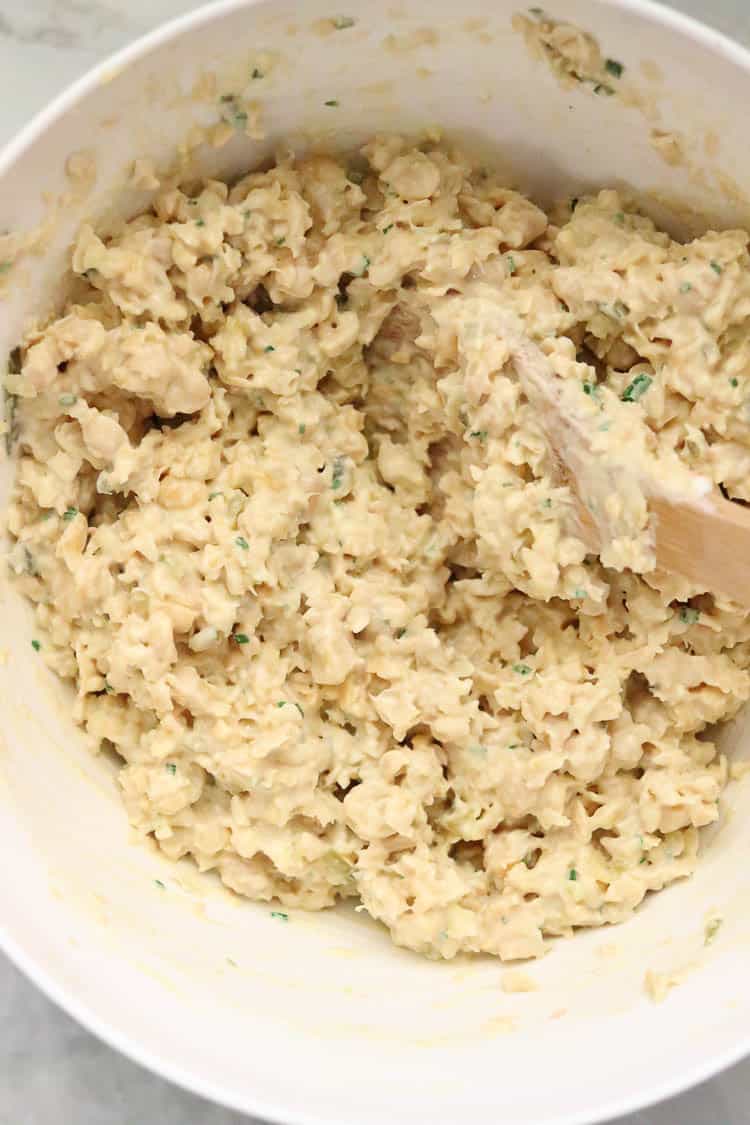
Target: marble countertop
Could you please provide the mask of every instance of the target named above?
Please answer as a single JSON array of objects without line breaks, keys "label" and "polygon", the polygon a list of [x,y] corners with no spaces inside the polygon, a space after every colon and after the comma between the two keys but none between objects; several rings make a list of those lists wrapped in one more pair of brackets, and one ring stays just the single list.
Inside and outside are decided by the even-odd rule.
[{"label": "marble countertop", "polygon": [[[0,953],[0,1125],[134,1125],[242,1125],[251,1125],[250,1119],[212,1105],[186,1093],[147,1072],[106,1047],[49,1002]],[[6,95],[0,100],[0,145],[68,83],[106,55],[164,21],[199,6],[197,0],[0,0],[0,67]],[[750,1059],[691,1092],[655,1108],[623,1118],[612,1125],[746,1125],[750,1118]],[[671,0],[674,6],[750,44],[750,3],[746,0]]]}]

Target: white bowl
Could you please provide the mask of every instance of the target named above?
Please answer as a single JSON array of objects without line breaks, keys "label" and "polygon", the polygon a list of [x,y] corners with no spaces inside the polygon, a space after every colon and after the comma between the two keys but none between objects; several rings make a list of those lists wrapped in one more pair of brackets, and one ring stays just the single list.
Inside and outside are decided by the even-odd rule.
[{"label": "white bowl", "polygon": [[[528,970],[540,987],[532,994],[504,995],[501,964],[488,959],[436,964],[392,947],[385,933],[351,910],[312,915],[295,912],[281,925],[267,908],[234,898],[185,862],[177,867],[130,839],[111,764],[91,755],[69,717],[70,699],[31,648],[31,614],[11,589],[3,590],[2,647],[10,656],[0,667],[0,821],[5,859],[0,876],[2,946],[39,986],[98,1035],[154,1070],[219,1102],[285,1122],[367,1125],[389,1121],[451,1125],[458,1121],[568,1125],[602,1120],[697,1083],[750,1049],[750,992],[743,987],[750,968],[750,781],[729,786],[721,827],[707,837],[695,878],[652,897],[628,924],[555,943],[546,959]],[[12,347],[25,320],[54,301],[67,247],[81,219],[116,206],[133,212],[148,196],[120,189],[129,163],[137,155],[166,160],[193,120],[215,120],[217,104],[188,97],[202,69],[218,73],[225,91],[247,80],[254,51],[269,51],[276,59],[271,76],[257,83],[269,135],[263,143],[241,139],[202,154],[204,168],[231,175],[266,158],[281,139],[351,146],[377,129],[417,130],[432,123],[494,150],[521,185],[542,198],[620,182],[650,193],[652,210],[678,227],[686,204],[721,224],[749,221],[750,206],[738,186],[750,184],[746,121],[750,95],[750,55],[686,18],[640,0],[545,0],[550,11],[594,32],[645,94],[638,108],[581,88],[564,92],[511,28],[512,0],[350,0],[249,0],[206,8],[148,37],[83,79],[29,126],[0,159],[0,228],[28,229],[49,210],[41,194],[65,192],[64,160],[74,149],[94,150],[99,171],[95,189],[84,199],[63,204],[44,253],[15,266],[0,325],[0,355]],[[652,126],[683,133],[687,163],[669,167],[648,142]],[[648,969],[685,976],[660,1005],[646,998],[642,982]],[[341,8],[356,26],[325,36],[314,25]],[[716,941],[706,948],[703,928],[709,910],[725,919]],[[740,724],[726,734],[740,754],[750,752]],[[5,493],[12,472],[7,462],[1,467]]]}]

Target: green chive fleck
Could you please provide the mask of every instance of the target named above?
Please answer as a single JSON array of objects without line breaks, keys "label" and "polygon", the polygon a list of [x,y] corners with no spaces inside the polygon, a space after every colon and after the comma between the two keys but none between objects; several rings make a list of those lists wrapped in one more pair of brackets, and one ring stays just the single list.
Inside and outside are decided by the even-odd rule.
[{"label": "green chive fleck", "polygon": [[160,888],[162,890],[166,890],[165,885],[161,880],[157,879],[154,880],[156,886]]},{"label": "green chive fleck", "polygon": [[476,430],[470,432],[469,436],[473,438],[477,438],[481,441],[486,441],[488,434],[488,430]]},{"label": "green chive fleck", "polygon": [[598,385],[587,381],[582,384],[583,392],[587,395],[595,398],[598,393]]},{"label": "green chive fleck", "polygon": [[166,771],[173,776],[176,775],[177,767],[175,763],[167,763],[165,766]]},{"label": "green chive fleck", "polygon": [[298,427],[298,431],[299,435],[304,435],[306,431],[306,426],[304,423],[300,423]]},{"label": "green chive fleck", "polygon": [[605,69],[607,73],[618,79],[621,77],[624,71],[624,65],[616,59],[607,58],[605,61]]},{"label": "green chive fleck", "polygon": [[74,394],[64,394],[59,397],[58,402],[60,406],[67,407],[74,405],[77,401],[77,396]]},{"label": "green chive fleck", "polygon": [[247,540],[243,536],[239,536],[235,538],[235,543],[240,549],[245,550],[249,550],[249,545]]},{"label": "green chive fleck", "polygon": [[687,282],[683,282],[679,288],[680,293],[684,294],[690,292],[692,288],[691,283]]},{"label": "green chive fleck", "polygon": [[198,227],[204,227],[205,225],[205,220],[201,218],[199,218],[195,221],[195,225]]},{"label": "green chive fleck", "polygon": [[271,917],[284,922],[288,922],[289,918],[288,914],[284,912],[278,911],[271,911]]},{"label": "green chive fleck", "polygon": [[594,92],[596,95],[611,96],[615,93],[614,88],[605,83],[597,83],[594,87]]},{"label": "green chive fleck", "polygon": [[41,644],[39,640],[35,639],[31,639],[31,645],[35,652],[39,652],[41,648]]},{"label": "green chive fleck", "polygon": [[233,633],[231,639],[235,641],[237,644],[242,645],[249,643],[249,635],[242,633]]},{"label": "green chive fleck", "polygon": [[9,260],[4,261],[0,262],[0,274],[4,274],[10,271],[13,265],[13,262]]},{"label": "green chive fleck", "polygon": [[700,615],[699,611],[689,606],[682,606],[679,614],[681,622],[690,625],[696,624],[698,622]]},{"label": "green chive fleck", "polygon": [[262,79],[264,77],[264,73],[257,67],[253,67],[251,74],[251,78],[254,80]]},{"label": "green chive fleck", "polygon": [[716,260],[711,260],[710,265],[711,269],[718,275],[721,275],[723,272],[723,268]]},{"label": "green chive fleck", "polygon": [[344,465],[344,457],[339,456],[334,459],[332,470],[331,485],[332,490],[338,490],[341,486],[343,479],[345,463]]},{"label": "green chive fleck", "polygon": [[525,676],[532,674],[532,668],[524,663],[517,663],[512,666],[513,671],[520,675]]},{"label": "green chive fleck", "polygon": [[578,876],[576,868],[571,868],[568,873],[568,881],[577,881]]},{"label": "green chive fleck", "polygon": [[635,377],[622,394],[621,398],[623,402],[637,402],[649,389],[653,381],[652,377],[644,373]]},{"label": "green chive fleck", "polygon": [[506,260],[508,268],[508,272],[511,276],[516,273],[516,269],[517,269],[514,257],[510,254],[506,256]]},{"label": "green chive fleck", "polygon": [[264,347],[264,352],[266,353],[270,353],[275,351],[275,347],[272,345],[268,345]]},{"label": "green chive fleck", "polygon": [[324,102],[324,105],[328,107],[338,107],[340,102],[336,99],[329,99]]},{"label": "green chive fleck", "polygon": [[737,387],[739,382],[737,378],[732,376],[729,380],[730,385],[733,387]]},{"label": "green chive fleck", "polygon": [[64,521],[68,522],[75,518],[78,513],[78,509],[74,507],[69,507],[64,513],[62,517]]},{"label": "green chive fleck", "polygon": [[334,17],[333,22],[334,27],[338,30],[342,30],[350,28],[355,25],[356,21],[352,16],[340,16],[342,15]]},{"label": "green chive fleck", "polygon": [[394,225],[395,224],[391,223],[386,226],[382,231],[384,235],[388,233],[393,229]]}]

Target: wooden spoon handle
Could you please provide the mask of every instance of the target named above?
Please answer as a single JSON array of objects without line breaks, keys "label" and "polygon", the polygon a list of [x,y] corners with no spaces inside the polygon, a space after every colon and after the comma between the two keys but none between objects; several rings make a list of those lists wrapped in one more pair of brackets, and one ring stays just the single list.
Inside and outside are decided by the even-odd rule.
[{"label": "wooden spoon handle", "polygon": [[750,509],[727,499],[717,490],[699,504],[657,497],[649,498],[649,508],[655,520],[655,542],[657,563],[660,569],[680,575],[706,590],[724,594],[745,607],[750,609]]}]

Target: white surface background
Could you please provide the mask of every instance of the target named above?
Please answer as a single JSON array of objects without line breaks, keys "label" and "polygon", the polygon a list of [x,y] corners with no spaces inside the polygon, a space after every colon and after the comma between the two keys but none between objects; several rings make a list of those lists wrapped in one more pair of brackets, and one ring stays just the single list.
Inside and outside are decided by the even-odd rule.
[{"label": "white surface background", "polygon": [[[0,1125],[200,1125],[251,1125],[250,1119],[219,1108],[183,1092],[136,1066],[103,1045],[53,1006],[0,955]],[[161,22],[198,6],[197,0],[0,0],[0,144],[4,142],[57,92],[100,59]],[[619,1119],[616,1125],[747,1125],[750,1121],[750,1059],[693,1091],[650,1110]],[[750,0],[672,0],[673,5],[750,44]]]}]

